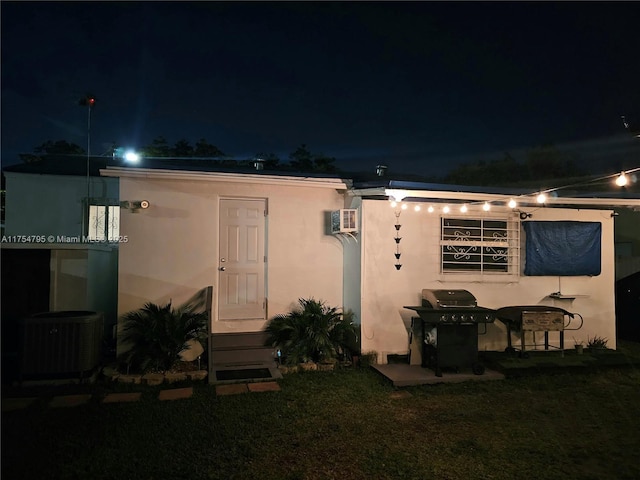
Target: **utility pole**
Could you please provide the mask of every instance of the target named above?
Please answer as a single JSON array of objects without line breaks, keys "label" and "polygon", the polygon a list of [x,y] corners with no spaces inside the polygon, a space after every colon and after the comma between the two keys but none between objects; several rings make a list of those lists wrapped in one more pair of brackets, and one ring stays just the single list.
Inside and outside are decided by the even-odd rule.
[{"label": "utility pole", "polygon": [[80,234],[81,238],[88,234],[88,226],[90,206],[90,166],[91,144],[91,115],[92,109],[95,104],[95,95],[88,94],[80,100],[79,104],[82,106],[87,106],[87,146],[86,169],[86,209],[82,208],[82,215],[81,230]]}]

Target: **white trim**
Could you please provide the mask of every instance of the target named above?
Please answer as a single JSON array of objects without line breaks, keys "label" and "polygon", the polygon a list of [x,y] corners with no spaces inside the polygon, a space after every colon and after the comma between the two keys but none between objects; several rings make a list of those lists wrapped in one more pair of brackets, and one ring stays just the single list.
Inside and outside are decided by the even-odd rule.
[{"label": "white trim", "polygon": [[282,185],[340,189],[347,189],[351,187],[351,181],[342,179],[286,176],[252,174],[174,170],[139,168],[108,167],[99,171],[102,176],[111,177],[146,178],[214,181],[228,183],[256,183],[270,185]]},{"label": "white trim", "polygon": [[[524,195],[513,194],[515,195],[484,193],[478,193],[459,191],[454,192],[450,191],[412,190],[401,190],[405,195],[403,201],[409,202],[413,199],[436,200],[450,200],[465,201],[483,203],[486,201],[491,202],[507,202],[512,198],[518,202],[518,206],[536,206],[541,208],[545,207],[569,205],[576,205],[610,207],[614,206],[623,207],[631,207],[640,208],[640,199],[596,198],[561,197],[553,197],[549,196],[544,204],[537,203],[536,194]],[[387,196],[385,187],[379,187],[377,188],[360,189],[350,190],[351,195],[363,197],[368,196]]]}]

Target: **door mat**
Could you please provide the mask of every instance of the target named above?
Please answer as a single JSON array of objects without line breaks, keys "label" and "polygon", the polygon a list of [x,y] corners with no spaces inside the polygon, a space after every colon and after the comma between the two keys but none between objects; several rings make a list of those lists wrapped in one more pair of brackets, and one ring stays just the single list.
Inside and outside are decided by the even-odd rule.
[{"label": "door mat", "polygon": [[228,370],[224,370],[216,371],[216,378],[218,381],[239,380],[251,379],[258,378],[271,378],[271,374],[268,368],[261,368],[259,369],[248,369]]}]

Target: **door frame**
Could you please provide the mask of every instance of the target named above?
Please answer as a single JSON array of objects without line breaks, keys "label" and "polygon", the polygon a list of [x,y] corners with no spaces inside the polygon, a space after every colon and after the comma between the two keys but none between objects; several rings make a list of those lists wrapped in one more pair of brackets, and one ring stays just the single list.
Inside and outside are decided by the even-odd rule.
[{"label": "door frame", "polygon": [[[251,197],[245,196],[219,195],[217,201],[215,225],[216,239],[214,269],[215,267],[215,286],[214,291],[217,291],[215,306],[213,310],[211,330],[212,333],[256,332],[262,330],[268,321],[269,315],[268,288],[269,287],[268,276],[268,265],[269,257],[268,253],[269,211],[269,199],[266,197]],[[220,278],[219,261],[221,257],[220,224],[222,204],[224,200],[235,200],[262,201],[265,209],[263,238],[265,259],[264,264],[264,285],[263,289],[264,293],[265,309],[264,319],[257,320],[253,319],[249,320],[221,320],[219,315],[220,309]]]}]

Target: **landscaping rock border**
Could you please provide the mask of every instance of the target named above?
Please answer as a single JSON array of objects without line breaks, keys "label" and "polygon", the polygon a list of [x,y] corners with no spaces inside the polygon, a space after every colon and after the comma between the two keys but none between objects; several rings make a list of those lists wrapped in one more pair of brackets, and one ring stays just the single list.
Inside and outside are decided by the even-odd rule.
[{"label": "landscaping rock border", "polygon": [[204,370],[195,370],[197,371],[184,372],[149,373],[143,375],[139,374],[121,374],[115,371],[111,372],[102,372],[111,381],[128,384],[142,384],[152,386],[157,386],[165,383],[170,384],[186,381],[202,381],[206,379],[208,375],[208,371]]}]

